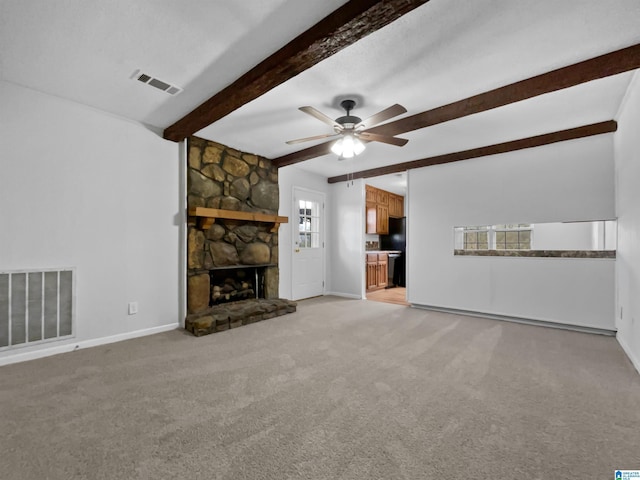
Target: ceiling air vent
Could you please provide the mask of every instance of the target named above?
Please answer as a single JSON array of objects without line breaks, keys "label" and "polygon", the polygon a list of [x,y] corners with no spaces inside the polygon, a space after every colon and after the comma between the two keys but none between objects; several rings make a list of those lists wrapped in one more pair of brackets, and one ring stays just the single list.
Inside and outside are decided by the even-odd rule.
[{"label": "ceiling air vent", "polygon": [[141,72],[141,70],[136,70],[130,78],[134,79],[163,91],[171,95],[175,95],[182,91],[180,87],[170,84],[152,76]]}]

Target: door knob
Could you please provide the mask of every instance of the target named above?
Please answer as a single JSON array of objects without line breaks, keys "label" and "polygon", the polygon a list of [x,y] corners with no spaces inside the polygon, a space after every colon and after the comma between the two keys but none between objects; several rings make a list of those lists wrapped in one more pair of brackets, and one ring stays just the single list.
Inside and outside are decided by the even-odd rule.
[{"label": "door knob", "polygon": [[295,250],[296,253],[299,253],[300,251],[299,247],[298,249],[297,247]]}]

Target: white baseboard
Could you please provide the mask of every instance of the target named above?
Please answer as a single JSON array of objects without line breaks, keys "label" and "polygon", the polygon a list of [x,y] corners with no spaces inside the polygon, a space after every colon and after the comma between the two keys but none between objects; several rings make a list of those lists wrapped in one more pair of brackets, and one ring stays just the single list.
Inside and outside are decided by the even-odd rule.
[{"label": "white baseboard", "polygon": [[606,329],[582,325],[564,323],[539,319],[489,313],[434,306],[411,303],[411,307],[416,308],[446,313],[498,320],[537,326],[596,334],[611,336],[616,334],[615,330]]},{"label": "white baseboard", "polygon": [[358,300],[362,299],[362,296],[353,294],[350,294],[338,292],[325,292],[324,296],[336,296],[346,298],[354,299],[358,299]]},{"label": "white baseboard", "polygon": [[615,337],[621,346],[623,350],[639,374],[640,374],[640,359],[636,356],[635,356],[633,352],[627,343],[621,338],[619,334]]},{"label": "white baseboard", "polygon": [[122,341],[181,328],[179,323],[172,324],[149,328],[106,337],[81,341],[75,341],[72,339],[68,342],[62,345],[51,346],[52,344],[43,345],[41,349],[26,351],[19,351],[0,358],[0,366],[8,365],[69,352],[80,349],[93,347]]}]

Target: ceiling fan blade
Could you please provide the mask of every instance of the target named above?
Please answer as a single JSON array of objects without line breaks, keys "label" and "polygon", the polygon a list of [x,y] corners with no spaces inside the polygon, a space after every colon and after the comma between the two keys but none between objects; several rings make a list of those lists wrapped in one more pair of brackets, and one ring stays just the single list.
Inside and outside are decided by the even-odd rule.
[{"label": "ceiling fan blade", "polygon": [[358,134],[361,139],[370,141],[374,141],[393,145],[398,146],[404,146],[409,141],[406,139],[390,136],[371,133],[365,131]]},{"label": "ceiling fan blade", "polygon": [[310,141],[315,140],[332,137],[340,135],[339,133],[335,133],[333,134],[325,134],[308,137],[299,139],[292,140],[285,142],[288,144],[295,144]]},{"label": "ceiling fan blade", "polygon": [[299,108],[302,112],[306,113],[323,122],[335,128],[343,129],[342,125],[339,124],[333,119],[324,114],[313,107],[309,106],[304,106]]},{"label": "ceiling fan blade", "polygon": [[384,121],[407,112],[406,108],[398,104],[395,104],[369,117],[354,127],[357,128],[363,126],[368,128],[373,126]]}]

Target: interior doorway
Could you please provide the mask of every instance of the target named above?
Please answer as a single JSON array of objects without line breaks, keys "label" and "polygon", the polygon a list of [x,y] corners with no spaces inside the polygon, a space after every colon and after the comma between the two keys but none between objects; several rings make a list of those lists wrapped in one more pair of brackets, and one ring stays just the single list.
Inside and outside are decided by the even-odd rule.
[{"label": "interior doorway", "polygon": [[[365,240],[366,266],[365,296],[367,300],[404,305],[410,305],[407,301],[407,231],[409,226],[408,209],[408,172],[401,172],[377,177],[367,178],[365,182],[366,222]],[[377,282],[373,282],[371,270],[375,261],[382,272],[377,271]],[[369,221],[371,212],[375,213],[376,225]],[[381,282],[380,276],[387,276]],[[382,217],[382,222],[377,221]]]}]

